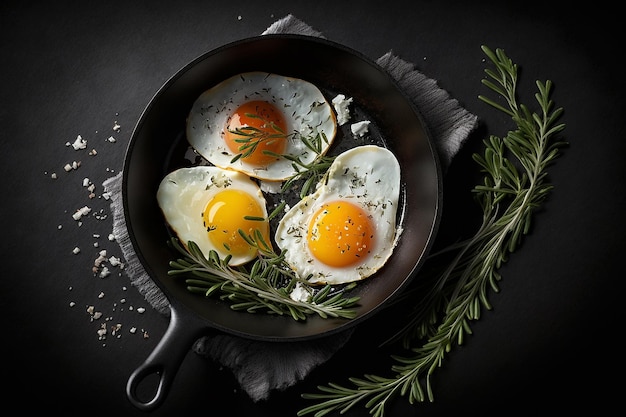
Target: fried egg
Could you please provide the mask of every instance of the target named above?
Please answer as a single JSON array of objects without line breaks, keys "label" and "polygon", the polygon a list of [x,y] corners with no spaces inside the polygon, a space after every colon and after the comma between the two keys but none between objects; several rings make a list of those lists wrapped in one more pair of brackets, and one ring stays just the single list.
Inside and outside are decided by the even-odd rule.
[{"label": "fried egg", "polygon": [[285,253],[285,260],[299,275],[313,284],[341,284],[361,280],[370,276],[379,270],[391,256],[399,235],[396,218],[400,194],[400,165],[393,153],[385,148],[373,145],[366,145],[353,148],[338,155],[314,193],[302,199],[287,212],[279,222],[275,235],[275,242]]},{"label": "fried egg", "polygon": [[271,244],[269,238],[269,225],[265,199],[258,185],[249,177],[242,173],[213,166],[196,166],[187,168],[181,168],[170,173],[163,178],[157,191],[157,201],[168,224],[185,246],[190,241],[195,242],[203,252],[204,256],[208,258],[210,250],[215,250],[223,260],[227,255],[231,255],[230,265],[238,265],[248,262],[257,256],[258,249],[252,246],[242,238],[239,229],[249,236],[254,236],[257,229],[267,245]]},{"label": "fried egg", "polygon": [[[201,94],[194,103],[188,117],[186,132],[188,142],[201,155],[214,165],[226,169],[233,169],[262,180],[281,181],[293,176],[298,172],[291,159],[296,158],[306,165],[312,162],[320,155],[324,155],[335,137],[337,129],[336,117],[332,106],[316,86],[304,80],[265,72],[247,72],[228,78]],[[312,151],[303,139],[316,143],[316,152]]]}]

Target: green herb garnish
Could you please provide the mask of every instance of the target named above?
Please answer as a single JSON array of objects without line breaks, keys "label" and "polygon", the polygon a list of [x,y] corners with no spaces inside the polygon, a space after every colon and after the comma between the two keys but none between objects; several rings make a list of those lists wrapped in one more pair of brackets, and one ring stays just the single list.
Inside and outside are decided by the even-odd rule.
[{"label": "green herb garnish", "polygon": [[280,154],[267,150],[263,150],[262,154],[281,159],[291,161],[295,174],[286,180],[280,191],[284,193],[288,191],[298,182],[302,182],[299,195],[301,199],[310,193],[311,187],[320,180],[333,162],[334,157],[322,155],[325,146],[329,144],[327,137],[323,132],[318,132],[310,137],[295,133],[288,135],[276,124],[255,114],[246,113],[246,117],[261,119],[270,127],[271,131],[249,126],[240,127],[228,132],[240,137],[234,141],[239,144],[239,152],[229,161],[233,163],[242,158],[248,157],[257,150],[258,146],[263,142],[270,143],[275,140],[283,140],[287,139],[300,140],[308,150],[314,153],[316,157],[310,164],[301,160],[299,156],[288,154]]},{"label": "green herb garnish", "polygon": [[[240,137],[234,140],[239,144],[238,151],[240,152],[233,157],[230,162],[233,163],[242,158],[248,157],[254,153],[259,145],[264,142],[268,144],[276,140],[285,140],[288,136],[280,127],[270,120],[266,120],[257,114],[245,113],[245,116],[262,120],[271,130],[265,130],[257,128],[253,126],[245,126],[234,129],[229,129],[229,132]],[[263,151],[264,154],[271,154],[267,151]]]},{"label": "green herb garnish", "polygon": [[323,148],[324,144],[328,144],[328,139],[324,133],[318,133],[311,138],[301,137],[302,141],[308,149],[315,153],[318,156],[310,163],[305,163],[298,158],[291,155],[282,155],[283,158],[290,160],[296,173],[283,184],[281,191],[286,193],[297,181],[303,181],[299,196],[301,199],[310,193],[312,186],[319,182],[333,162],[336,157],[322,155]]},{"label": "green herb garnish", "polygon": [[295,132],[290,135],[286,134],[283,130],[272,121],[266,120],[256,114],[246,113],[246,117],[261,119],[271,130],[264,130],[251,126],[245,126],[228,131],[240,137],[234,140],[239,144],[239,152],[229,161],[233,163],[242,158],[248,157],[255,152],[260,144],[265,142],[269,144],[273,141],[290,139],[299,140],[312,152],[317,156],[311,163],[305,163],[297,156],[289,154],[278,154],[269,150],[262,150],[263,155],[273,156],[277,159],[285,159],[291,162],[296,174],[286,180],[282,187],[282,192],[286,192],[299,180],[305,180],[300,193],[301,199],[309,193],[311,185],[316,183],[323,175],[330,166],[335,157],[323,156],[324,145],[330,144],[324,132],[319,132],[310,137],[305,136]]},{"label": "green herb garnish", "polygon": [[[206,296],[219,295],[220,299],[230,303],[232,309],[252,313],[262,311],[270,314],[289,315],[296,320],[305,320],[309,315],[316,314],[323,318],[338,318],[353,319],[357,313],[352,309],[359,301],[359,297],[346,297],[344,293],[355,286],[348,285],[340,289],[327,285],[320,289],[311,287],[306,280],[301,278],[289,267],[284,259],[284,251],[277,255],[258,230],[254,231],[253,235],[248,235],[240,229],[239,233],[249,244],[257,249],[259,254],[256,260],[249,266],[229,266],[230,254],[222,260],[216,251],[211,250],[207,258],[194,241],[187,242],[186,249],[177,238],[171,238],[171,244],[183,257],[170,263],[169,275],[193,276],[185,280],[188,291]],[[290,294],[298,283],[310,295],[306,301],[291,298]],[[279,206],[270,214],[270,218],[281,210],[283,206]],[[248,218],[254,220],[265,220],[261,218]]]},{"label": "green herb garnish", "polygon": [[[502,138],[491,136],[484,142],[485,150],[483,155],[475,154],[474,159],[485,174],[483,184],[476,186],[473,191],[483,211],[482,225],[470,239],[449,247],[441,253],[454,254],[452,261],[436,272],[434,289],[425,306],[415,311],[413,317],[401,332],[405,347],[417,338],[421,341],[419,346],[411,348],[412,357],[393,356],[392,377],[369,375],[359,378],[349,378],[353,388],[331,383],[327,386],[317,386],[321,393],[304,393],[301,398],[320,401],[301,410],[297,416],[311,414],[320,417],[334,411],[345,412],[361,402],[374,417],[383,417],[386,405],[398,395],[408,397],[410,403],[435,401],[430,378],[453,347],[463,343],[465,336],[472,333],[470,323],[479,319],[482,309],[491,310],[487,295],[490,288],[497,293],[501,277],[498,270],[516,248],[530,228],[533,213],[546,199],[553,186],[547,182],[547,168],[560,154],[560,150],[566,143],[553,140],[566,126],[557,122],[563,112],[562,108],[554,108],[550,97],[552,82],[536,82],[539,91],[534,95],[541,111],[535,114],[517,100],[518,67],[499,48],[494,51],[483,45],[483,51],[495,66],[495,70],[485,69],[486,77],[481,83],[506,100],[506,107],[484,96],[479,96],[480,100],[510,116],[517,128]],[[508,155],[515,157],[515,163]]]}]

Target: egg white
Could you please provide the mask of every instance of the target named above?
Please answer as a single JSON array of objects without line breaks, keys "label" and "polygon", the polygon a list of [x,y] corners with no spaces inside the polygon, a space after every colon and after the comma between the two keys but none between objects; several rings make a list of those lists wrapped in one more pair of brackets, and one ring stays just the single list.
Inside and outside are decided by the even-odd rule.
[{"label": "egg white", "polygon": [[227,170],[212,166],[197,166],[186,168],[180,168],[166,175],[162,180],[157,191],[157,200],[167,223],[186,247],[188,240],[196,243],[207,258],[211,250],[217,251],[221,258],[232,254],[230,265],[239,265],[247,262],[254,258],[255,254],[238,256],[231,253],[222,246],[213,244],[209,238],[206,227],[203,223],[203,213],[208,202],[219,192],[226,189],[236,189],[246,192],[256,200],[262,211],[263,217],[267,219],[266,201],[259,187],[251,178],[240,172]]},{"label": "egg white", "polygon": [[214,165],[222,168],[233,169],[262,180],[281,181],[291,177],[298,172],[289,159],[283,158],[266,166],[260,167],[246,162],[244,157],[231,162],[236,155],[228,148],[223,138],[229,118],[238,107],[246,101],[259,100],[270,102],[283,112],[287,123],[288,144],[285,154],[298,158],[305,164],[312,162],[319,156],[307,147],[301,138],[312,138],[319,134],[324,134],[326,141],[321,141],[321,151],[318,155],[324,155],[335,137],[337,130],[336,116],[331,105],[318,88],[313,84],[304,80],[265,72],[247,72],[230,77],[202,93],[194,103],[188,117],[186,130],[187,140],[196,151]]},{"label": "egg white", "polygon": [[[288,211],[280,221],[275,234],[276,245],[286,251],[285,260],[301,277],[308,278],[311,284],[341,284],[361,280],[370,276],[376,272],[387,262],[395,247],[398,230],[396,216],[398,208],[400,192],[400,165],[393,153],[385,148],[373,145],[366,145],[353,148],[338,155],[314,193],[301,200]],[[361,207],[368,213],[375,227],[375,240],[371,253],[356,265],[345,267],[332,267],[318,260],[309,249],[307,237],[309,223],[319,207],[329,201],[346,200]]]}]

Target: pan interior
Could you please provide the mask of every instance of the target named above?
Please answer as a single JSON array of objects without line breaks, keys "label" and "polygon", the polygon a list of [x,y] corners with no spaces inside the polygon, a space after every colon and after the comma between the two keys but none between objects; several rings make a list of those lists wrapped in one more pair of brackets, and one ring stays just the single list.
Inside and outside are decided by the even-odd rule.
[{"label": "pan interior", "polygon": [[[122,189],[126,221],[132,243],[142,264],[150,276],[166,295],[174,308],[179,308],[204,320],[208,327],[251,338],[267,340],[295,340],[327,335],[358,323],[378,310],[416,275],[434,239],[440,215],[441,195],[441,177],[438,159],[431,140],[419,114],[388,74],[372,61],[356,51],[327,40],[298,35],[267,35],[234,42],[202,55],[175,74],[156,94],[143,113],[133,133],[125,158]],[[185,135],[185,122],[193,103],[202,92],[230,76],[249,71],[262,71],[300,78],[315,84],[331,100],[338,92],[353,98],[353,120],[371,120],[368,142],[384,146],[392,150],[400,162],[403,187],[399,219],[403,232],[391,258],[378,273],[358,284],[350,294],[361,298],[356,320],[324,319],[312,316],[304,322],[297,322],[288,317],[232,311],[227,303],[187,292],[183,279],[168,276],[169,262],[179,255],[168,247],[168,230],[156,200],[156,191],[162,178],[169,172],[180,167],[193,165],[188,156],[189,147]],[[348,124],[341,127],[331,153],[337,153],[356,145]]]}]

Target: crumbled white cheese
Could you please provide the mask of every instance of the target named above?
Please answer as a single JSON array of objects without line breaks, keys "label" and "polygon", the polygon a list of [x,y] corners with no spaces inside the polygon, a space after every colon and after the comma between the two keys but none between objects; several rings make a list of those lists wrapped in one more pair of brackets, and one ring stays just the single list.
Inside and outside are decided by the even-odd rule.
[{"label": "crumbled white cheese", "polygon": [[276,194],[280,192],[282,187],[282,183],[278,181],[260,181],[259,184],[260,187],[263,192],[272,194]]},{"label": "crumbled white cheese", "polygon": [[99,274],[100,279],[101,278],[105,278],[108,277],[111,273],[111,272],[107,266],[103,266]]},{"label": "crumbled white cheese", "polygon": [[100,341],[101,340],[106,338],[107,329],[106,331],[106,325],[105,327],[104,323],[100,329],[98,329],[97,333],[99,337]]},{"label": "crumbled white cheese", "polygon": [[120,259],[121,258],[114,257],[116,256],[111,256],[109,259],[109,261],[110,265],[115,266],[119,266],[123,265]]},{"label": "crumbled white cheese", "polygon": [[104,209],[100,209],[97,213],[94,213],[93,217],[98,220],[103,220],[107,219],[108,215],[109,214],[105,213]]},{"label": "crumbled white cheese", "polygon": [[112,335],[116,335],[116,334],[122,327],[123,326],[119,323],[118,323],[113,326],[111,326],[111,333]]},{"label": "crumbled white cheese", "polygon": [[80,162],[74,161],[70,164],[71,163],[67,163],[64,167],[64,170],[67,172],[78,169],[80,166]]},{"label": "crumbled white cheese", "polygon": [[71,145],[75,151],[76,150],[85,149],[87,145],[87,140],[85,140],[80,136],[82,135],[78,135],[76,139]]},{"label": "crumbled white cheese", "polygon": [[305,302],[308,301],[308,300],[311,295],[308,289],[305,287],[299,282],[297,282],[292,291],[290,294],[290,298],[295,301]]},{"label": "crumbled white cheese", "polygon": [[91,212],[91,208],[87,206],[83,206],[83,207],[77,210],[76,211],[72,216],[74,220],[78,221],[79,220],[84,216],[85,216]]},{"label": "crumbled white cheese", "polygon": [[[99,339],[103,341],[101,345],[106,346],[105,341],[109,333],[117,338],[121,338],[122,323],[113,324],[114,317],[105,317],[102,312],[96,310],[93,305],[88,305],[87,311],[90,321],[96,323],[98,327],[97,332]],[[94,276],[99,276],[103,278],[111,274],[115,267],[123,270],[124,264],[120,258],[113,256],[107,256],[106,248],[99,251],[92,268]],[[87,215],[97,220],[105,220],[109,217],[106,209],[93,209],[88,206],[84,206],[72,212],[68,209],[66,213],[70,214],[80,227]],[[85,150],[91,156],[97,155],[96,149],[87,148],[88,142],[81,135],[77,135],[75,141],[66,141],[65,146],[76,151]],[[86,176],[80,184],[87,189],[89,199],[100,198],[107,200],[112,198],[110,193],[104,192],[100,195],[95,195],[97,186]],[[120,124],[116,121],[112,125],[113,132],[103,136],[103,140],[112,143],[118,142],[114,135],[121,130]],[[65,172],[70,172],[78,169],[81,165],[81,161],[71,160],[62,167]],[[101,237],[107,236],[92,232],[93,246],[97,248],[103,246]],[[130,334],[140,332],[145,340],[149,337],[147,330],[131,327]],[[43,174],[54,180],[58,178],[59,167],[56,172],[46,171]],[[75,307],[81,303],[73,300],[68,300],[69,307]],[[108,240],[112,242],[117,240],[113,233],[109,233]],[[72,249],[74,255],[81,253],[81,249],[77,246]],[[111,168],[106,168],[106,173],[114,173],[118,170]],[[104,292],[100,292],[98,298],[104,300]],[[58,231],[63,228],[63,224],[57,224]],[[122,298],[120,304],[127,304],[126,299]],[[116,311],[117,303],[113,302],[113,311]],[[138,308],[138,312],[143,313],[146,308]],[[123,291],[127,291],[127,286],[122,286]],[[134,311],[134,307],[130,306],[130,310]]]},{"label": "crumbled white cheese", "polygon": [[351,116],[349,106],[352,102],[354,98],[348,98],[343,94],[339,94],[334,98],[332,99],[332,103],[334,107],[337,114],[337,122],[340,126],[348,122]]},{"label": "crumbled white cheese", "polygon": [[351,131],[353,135],[361,137],[368,133],[370,121],[367,120],[363,121],[357,122],[351,125]]},{"label": "crumbled white cheese", "polygon": [[94,264],[95,268],[99,268],[102,264],[102,263],[106,261],[107,259],[105,256],[101,255],[100,255],[95,259]]}]

